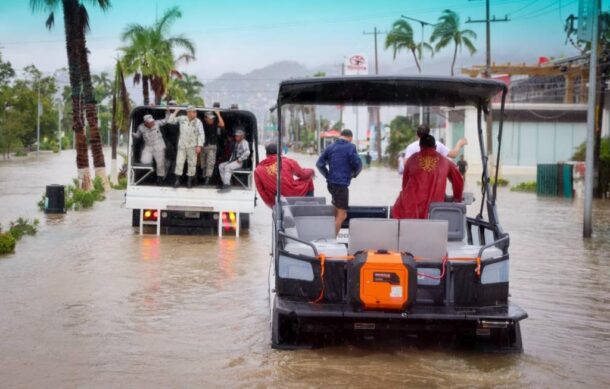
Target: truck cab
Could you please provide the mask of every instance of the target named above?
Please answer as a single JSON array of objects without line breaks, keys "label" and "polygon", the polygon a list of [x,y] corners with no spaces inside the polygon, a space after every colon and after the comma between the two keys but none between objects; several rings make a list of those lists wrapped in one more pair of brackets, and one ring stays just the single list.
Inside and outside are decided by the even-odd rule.
[{"label": "truck cab", "polygon": [[[226,233],[234,233],[237,237],[241,230],[249,228],[249,217],[256,205],[256,193],[253,181],[253,172],[259,160],[258,151],[256,118],[251,112],[237,109],[205,108],[197,108],[197,117],[204,123],[205,112],[219,112],[225,123],[224,129],[220,129],[217,145],[216,162],[209,186],[203,184],[200,156],[198,156],[196,178],[193,186],[189,188],[185,185],[186,165],[181,176],[183,184],[174,188],[177,150],[180,131],[178,124],[165,124],[159,127],[165,144],[164,161],[166,174],[158,183],[156,162],[142,161],[142,155],[145,145],[143,137],[134,136],[144,120],[144,116],[149,114],[156,120],[165,119],[169,114],[167,106],[139,106],[132,111],[130,119],[129,148],[127,163],[127,174],[126,207],[133,210],[132,225],[139,228],[140,234],[155,229],[157,236],[161,233],[174,234],[185,234],[218,233],[219,237]],[[244,130],[251,152],[250,158],[231,177],[231,191],[220,193],[216,186],[221,182],[218,170],[220,164],[230,159],[234,143],[234,132],[237,128]],[[178,116],[186,114],[186,107],[179,107]]]}]

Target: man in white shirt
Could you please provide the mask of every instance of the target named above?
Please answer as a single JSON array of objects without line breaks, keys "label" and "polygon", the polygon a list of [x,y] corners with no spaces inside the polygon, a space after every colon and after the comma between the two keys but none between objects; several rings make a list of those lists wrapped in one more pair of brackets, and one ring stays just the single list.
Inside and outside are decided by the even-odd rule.
[{"label": "man in white shirt", "polygon": [[[430,129],[426,124],[422,124],[417,127],[417,133],[418,139],[407,146],[405,150],[405,161],[409,159],[412,155],[420,151],[419,140],[424,136],[430,134]],[[461,150],[468,142],[466,138],[460,138],[457,143],[455,147],[451,150],[442,143],[437,141],[436,144],[436,151],[443,156],[449,158],[456,158],[459,154]]]}]

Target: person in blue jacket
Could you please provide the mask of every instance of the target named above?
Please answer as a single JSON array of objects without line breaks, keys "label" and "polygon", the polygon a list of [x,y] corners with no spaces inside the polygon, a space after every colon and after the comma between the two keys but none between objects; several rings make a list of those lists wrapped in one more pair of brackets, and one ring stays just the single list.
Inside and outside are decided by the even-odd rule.
[{"label": "person in blue jacket", "polygon": [[317,161],[316,166],[321,174],[326,178],[328,190],[332,197],[332,203],[335,208],[335,217],[336,233],[338,234],[344,221],[347,217],[347,212],[349,205],[349,187],[352,178],[356,177],[362,169],[362,164],[355,145],[351,143],[353,138],[352,130],[344,129],[337,140],[325,149]]}]

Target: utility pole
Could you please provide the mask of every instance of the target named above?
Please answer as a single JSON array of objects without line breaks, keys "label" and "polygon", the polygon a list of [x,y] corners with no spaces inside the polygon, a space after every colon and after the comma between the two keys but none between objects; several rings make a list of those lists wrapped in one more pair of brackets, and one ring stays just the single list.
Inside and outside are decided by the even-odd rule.
[{"label": "utility pole", "polygon": [[61,152],[62,148],[62,126],[61,128],[62,113],[61,100],[59,99],[57,100],[58,106],[58,139],[59,149]]},{"label": "utility pole", "polygon": [[[469,17],[465,23],[486,23],[486,63],[485,70],[483,74],[485,78],[491,78],[491,49],[490,28],[490,24],[494,22],[506,22],[510,21],[507,15],[502,19],[497,19],[495,15],[490,20],[490,0],[485,0],[486,4],[485,19],[481,20],[473,20]],[[493,123],[491,105],[486,118],[486,155],[493,160],[490,156],[493,154],[493,148],[492,133]]]},{"label": "utility pole", "polygon": [[[428,22],[415,18],[404,15],[401,15],[401,18],[419,23],[421,27],[421,39],[420,43],[421,47],[420,49],[420,53],[423,53],[423,44],[425,40],[424,29],[427,26],[436,26],[436,24]],[[424,117],[423,106],[419,106],[419,123],[420,125],[424,123]],[[420,75],[421,73],[423,59],[423,55],[420,55],[419,61],[420,69]],[[428,109],[428,122],[429,124],[429,106]]]},{"label": "utility pole", "polygon": [[593,187],[594,165],[594,148],[595,144],[594,140],[595,134],[595,106],[597,78],[597,73],[599,26],[599,16],[600,0],[592,0],[590,2],[592,18],[591,19],[591,45],[589,65],[589,80],[588,97],[587,120],[587,133],[586,146],[585,169],[584,211],[583,214],[583,238],[590,238],[592,234],[592,207]]},{"label": "utility pole", "polygon": [[[378,156],[378,160],[381,161],[382,156],[381,137],[380,107],[378,107],[374,110],[375,114],[375,148]],[[375,65],[375,75],[379,75],[378,56],[378,43],[377,38],[378,34],[386,34],[387,32],[378,31],[376,27],[374,27],[373,33],[364,31],[363,35],[374,35],[374,43]]]},{"label": "utility pole", "polygon": [[40,90],[40,85],[41,81],[39,79],[38,82],[38,92],[37,113],[37,153],[36,155],[38,160],[40,149],[40,119],[42,112],[41,113],[42,110],[40,98],[41,91]]}]

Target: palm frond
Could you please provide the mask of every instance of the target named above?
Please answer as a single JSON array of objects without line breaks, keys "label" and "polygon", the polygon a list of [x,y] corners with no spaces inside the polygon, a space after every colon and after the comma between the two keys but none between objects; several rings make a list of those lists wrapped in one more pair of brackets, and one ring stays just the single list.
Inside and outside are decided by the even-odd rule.
[{"label": "palm frond", "polygon": [[473,43],[470,39],[466,37],[462,37],[462,41],[472,56],[476,51],[476,48]]},{"label": "palm frond", "polygon": [[55,20],[54,19],[54,12],[51,12],[48,17],[46,21],[45,20],[45,25],[47,28],[47,29],[51,30],[54,25]]},{"label": "palm frond", "polygon": [[163,12],[164,13],[155,25],[155,29],[161,32],[165,32],[171,25],[174,21],[182,16],[179,6],[175,6]]}]

